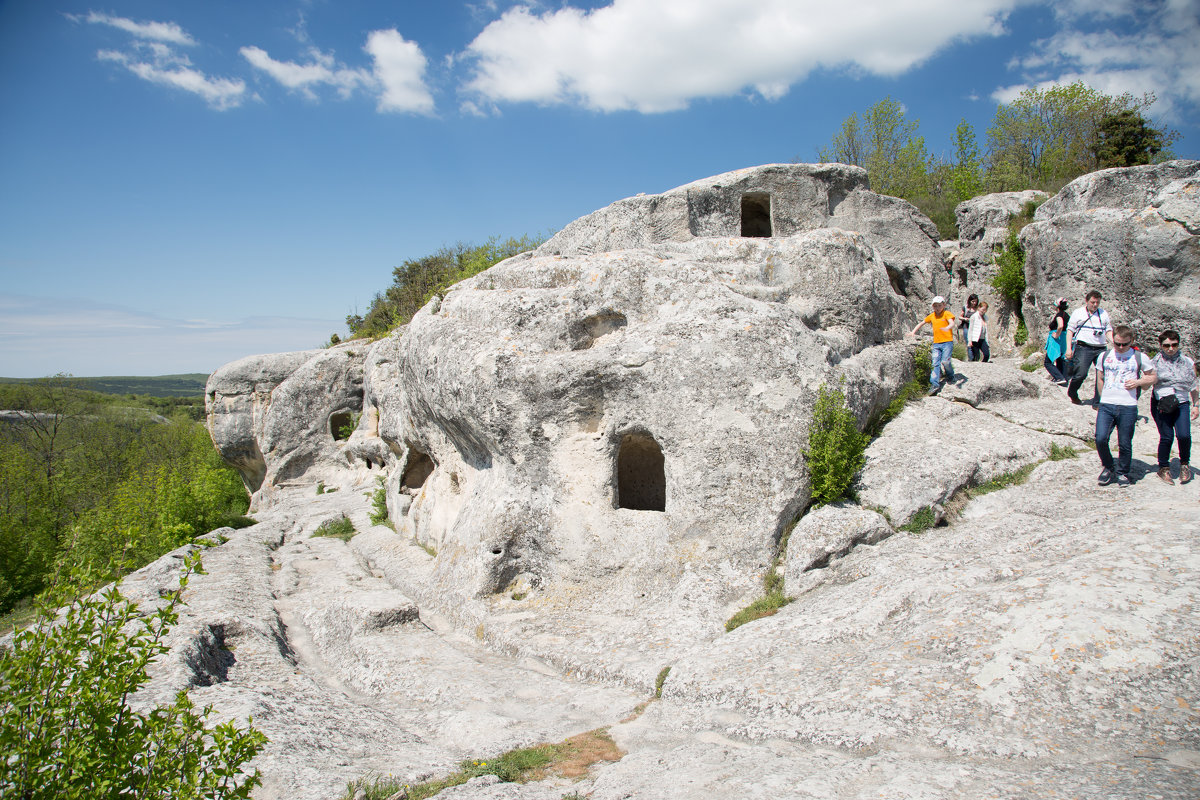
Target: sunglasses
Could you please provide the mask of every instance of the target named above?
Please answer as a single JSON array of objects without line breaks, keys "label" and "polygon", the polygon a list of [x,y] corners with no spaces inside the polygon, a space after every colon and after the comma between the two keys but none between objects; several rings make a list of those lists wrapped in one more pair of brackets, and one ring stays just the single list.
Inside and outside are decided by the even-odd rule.
[{"label": "sunglasses", "polygon": [[1179,342],[1164,342],[1159,345],[1164,349],[1177,349],[1179,346]]},{"label": "sunglasses", "polygon": [[1132,345],[1132,341],[1121,342],[1113,340],[1114,347],[1121,348],[1129,347]]}]

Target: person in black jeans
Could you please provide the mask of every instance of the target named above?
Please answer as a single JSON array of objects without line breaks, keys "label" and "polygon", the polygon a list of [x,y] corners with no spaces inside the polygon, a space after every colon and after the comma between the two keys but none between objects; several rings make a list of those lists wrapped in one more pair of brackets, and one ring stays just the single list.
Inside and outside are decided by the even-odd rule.
[{"label": "person in black jeans", "polygon": [[[1070,377],[1066,393],[1074,404],[1083,404],[1078,395],[1079,388],[1087,377],[1098,355],[1106,350],[1113,340],[1113,329],[1108,312],[1100,307],[1101,293],[1094,290],[1087,293],[1084,305],[1073,312],[1068,320],[1065,356],[1070,362]],[[1090,404],[1094,406],[1100,404],[1097,389]]]},{"label": "person in black jeans", "polygon": [[1157,478],[1170,485],[1174,485],[1170,469],[1171,452],[1174,442],[1178,441],[1180,468],[1180,483],[1188,483],[1192,478],[1190,463],[1191,439],[1191,423],[1200,413],[1200,401],[1194,363],[1190,358],[1180,353],[1180,333],[1173,329],[1167,329],[1159,335],[1160,352],[1152,359],[1158,379],[1155,385],[1151,405],[1151,414],[1159,433]]}]

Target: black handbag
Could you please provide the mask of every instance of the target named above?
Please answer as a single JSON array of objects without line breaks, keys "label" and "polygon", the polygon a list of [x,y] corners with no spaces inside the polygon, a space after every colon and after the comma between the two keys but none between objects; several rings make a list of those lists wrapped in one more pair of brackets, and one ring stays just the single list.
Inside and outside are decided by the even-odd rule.
[{"label": "black handbag", "polygon": [[1160,415],[1170,415],[1175,413],[1179,410],[1180,404],[1176,394],[1162,396],[1155,398],[1156,406]]}]

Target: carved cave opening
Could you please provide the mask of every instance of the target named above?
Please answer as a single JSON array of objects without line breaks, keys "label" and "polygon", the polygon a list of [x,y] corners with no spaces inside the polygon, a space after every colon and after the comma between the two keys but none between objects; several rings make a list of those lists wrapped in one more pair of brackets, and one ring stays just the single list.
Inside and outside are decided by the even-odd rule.
[{"label": "carved cave opening", "polygon": [[335,441],[345,440],[349,438],[357,424],[353,411],[349,409],[342,409],[331,414],[329,418],[329,430]]},{"label": "carved cave opening", "polygon": [[410,445],[408,458],[401,481],[401,489],[420,489],[436,466],[430,456]]},{"label": "carved cave opening", "polygon": [[741,236],[746,237],[772,237],[771,210],[771,201],[770,194],[758,192],[743,193],[741,204]]},{"label": "carved cave opening", "polygon": [[623,436],[619,446],[617,458],[617,507],[634,510],[665,511],[666,486],[665,477],[665,462],[661,448],[649,433],[628,433]]}]

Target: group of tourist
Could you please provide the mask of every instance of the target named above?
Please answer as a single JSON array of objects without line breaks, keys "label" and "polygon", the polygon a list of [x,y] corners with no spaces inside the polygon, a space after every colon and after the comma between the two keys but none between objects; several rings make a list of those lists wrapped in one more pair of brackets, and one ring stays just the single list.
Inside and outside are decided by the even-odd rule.
[{"label": "group of tourist", "polygon": [[[1138,402],[1142,389],[1153,387],[1149,410],[1159,432],[1157,475],[1165,484],[1176,485],[1170,469],[1171,450],[1177,442],[1180,462],[1179,481],[1186,484],[1192,477],[1190,466],[1191,422],[1200,412],[1200,402],[1194,361],[1180,352],[1181,333],[1169,328],[1158,335],[1158,352],[1152,359],[1134,345],[1134,332],[1126,325],[1113,326],[1109,313],[1101,307],[1101,292],[1088,291],[1083,305],[1068,316],[1066,298],[1056,300],[1055,313],[1048,326],[1044,364],[1052,379],[1066,388],[1072,404],[1093,406],[1097,412],[1095,438],[1102,469],[1097,483],[1129,485],[1132,456],[1132,441],[1138,415]],[[1093,398],[1087,402],[1080,399],[1078,391],[1094,367],[1096,377]],[[1109,443],[1114,428],[1118,438],[1118,456],[1114,461]]]},{"label": "group of tourist", "polygon": [[954,380],[954,373],[951,359],[956,331],[966,344],[968,361],[990,361],[990,349],[987,338],[987,312],[990,304],[980,301],[977,295],[971,294],[964,307],[961,317],[957,317],[946,308],[945,298],[939,295],[932,299],[932,313],[926,316],[913,330],[910,335],[914,336],[926,324],[930,324],[933,334],[933,346],[931,351],[932,367],[930,378],[930,394],[937,394],[941,389],[943,372],[948,380]]},{"label": "group of tourist", "polygon": [[[1072,404],[1093,406],[1097,411],[1095,437],[1102,468],[1098,480],[1099,486],[1131,484],[1132,442],[1138,416],[1138,402],[1143,388],[1152,388],[1151,415],[1158,429],[1157,477],[1167,484],[1176,485],[1170,467],[1172,448],[1178,444],[1180,484],[1190,482],[1191,423],[1200,413],[1200,397],[1194,360],[1180,353],[1181,335],[1174,329],[1163,330],[1158,337],[1159,351],[1152,359],[1134,345],[1134,331],[1126,325],[1113,326],[1109,313],[1100,306],[1101,292],[1089,291],[1082,306],[1067,315],[1068,301],[1060,297],[1055,304],[1055,313],[1048,326],[1044,360],[1045,369],[1056,383],[1065,387]],[[969,361],[990,360],[990,349],[987,343],[987,304],[971,294],[959,318],[947,309],[945,298],[939,295],[931,300],[932,310],[909,334],[914,337],[927,323],[933,332],[929,394],[938,394],[945,380],[955,380],[951,358],[956,327],[967,344]],[[1079,389],[1094,368],[1096,377],[1093,398],[1086,402],[1079,398]],[[1118,455],[1114,461],[1109,442],[1114,429],[1117,433]]]}]

